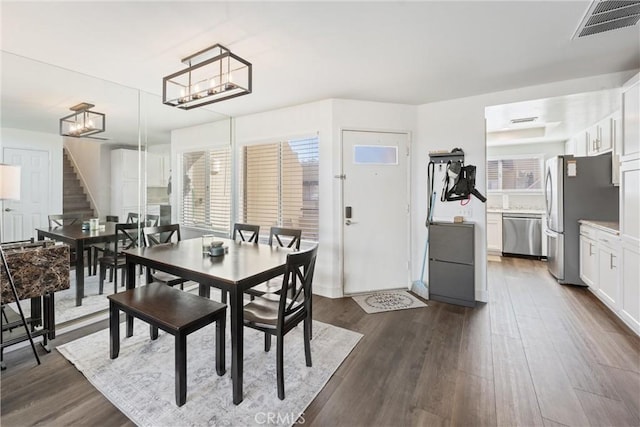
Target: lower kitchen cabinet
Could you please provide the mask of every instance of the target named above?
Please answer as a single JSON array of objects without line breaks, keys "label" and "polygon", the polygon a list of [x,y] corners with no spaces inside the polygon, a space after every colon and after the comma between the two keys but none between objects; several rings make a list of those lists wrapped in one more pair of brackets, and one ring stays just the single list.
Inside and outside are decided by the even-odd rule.
[{"label": "lower kitchen cabinet", "polygon": [[588,229],[584,226],[581,226],[580,245],[580,277],[591,289],[595,289],[596,277],[596,268],[598,265],[597,258],[596,241],[587,235],[581,234]]},{"label": "lower kitchen cabinet", "polygon": [[503,238],[502,233],[502,213],[498,213],[489,212],[487,215],[487,248],[489,253],[495,255],[502,255],[502,242]]},{"label": "lower kitchen cabinet", "polygon": [[640,335],[640,282],[638,278],[640,273],[640,247],[634,242],[628,242],[623,239],[621,247],[621,299],[619,315],[626,323]]},{"label": "lower kitchen cabinet", "polygon": [[[619,297],[619,255],[618,240],[613,241],[611,237],[607,236],[600,236],[598,243],[598,277],[597,281],[598,287],[598,293],[602,301],[615,311],[618,309]],[[601,235],[604,233],[600,232]]]},{"label": "lower kitchen cabinet", "polygon": [[593,293],[633,330],[640,336],[640,284],[638,280],[640,269],[640,246],[633,242],[627,241],[613,231],[606,231],[602,228],[598,228],[582,223],[580,227],[580,277]]}]

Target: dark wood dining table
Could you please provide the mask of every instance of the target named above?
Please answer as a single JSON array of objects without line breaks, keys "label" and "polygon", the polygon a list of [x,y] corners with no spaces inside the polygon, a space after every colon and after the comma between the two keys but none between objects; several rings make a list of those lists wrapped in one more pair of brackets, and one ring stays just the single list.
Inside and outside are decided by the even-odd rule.
[{"label": "dark wood dining table", "polygon": [[[199,283],[199,295],[209,297],[210,287],[221,289],[223,302],[228,299],[231,311],[231,371],[233,387],[233,402],[238,405],[243,399],[243,295],[245,290],[283,274],[285,270],[287,254],[292,253],[289,249],[262,244],[239,242],[227,239],[219,239],[227,249],[227,253],[221,256],[213,257],[203,252],[202,239],[196,238],[168,244],[144,248],[136,248],[123,251],[126,257],[127,269],[127,289],[135,288],[135,275],[136,265],[141,265],[156,269]],[[127,315],[127,333],[133,333],[133,317]]]},{"label": "dark wood dining table", "polygon": [[68,225],[48,228],[36,229],[38,240],[44,240],[45,237],[68,244],[70,247],[75,248],[76,258],[75,266],[76,284],[76,306],[81,306],[84,295],[84,250],[86,246],[97,243],[113,241],[116,235],[115,223],[108,222],[104,225],[105,229],[95,230],[83,230],[81,224]]}]

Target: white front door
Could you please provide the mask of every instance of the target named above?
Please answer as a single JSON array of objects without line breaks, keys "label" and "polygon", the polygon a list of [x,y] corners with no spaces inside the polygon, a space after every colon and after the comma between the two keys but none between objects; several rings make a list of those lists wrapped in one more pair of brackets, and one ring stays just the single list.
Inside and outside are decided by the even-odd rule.
[{"label": "white front door", "polygon": [[342,131],[343,195],[342,219],[343,223],[343,285],[345,294],[351,294],[381,290],[407,288],[409,283],[409,229],[408,152],[409,134],[359,131]]},{"label": "white front door", "polygon": [[48,227],[47,219],[49,202],[49,155],[47,151],[9,148],[4,148],[3,155],[3,163],[21,166],[21,191],[20,200],[6,200],[2,202],[3,227],[1,240],[5,242],[28,239],[36,236],[35,229],[39,227]]}]

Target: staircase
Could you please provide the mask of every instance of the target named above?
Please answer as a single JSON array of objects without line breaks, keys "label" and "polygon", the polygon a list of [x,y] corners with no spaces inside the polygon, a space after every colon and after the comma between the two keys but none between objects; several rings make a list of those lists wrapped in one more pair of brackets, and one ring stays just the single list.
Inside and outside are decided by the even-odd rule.
[{"label": "staircase", "polygon": [[85,219],[94,218],[95,214],[89,202],[86,194],[69,157],[66,148],[63,151],[63,213],[81,213]]}]

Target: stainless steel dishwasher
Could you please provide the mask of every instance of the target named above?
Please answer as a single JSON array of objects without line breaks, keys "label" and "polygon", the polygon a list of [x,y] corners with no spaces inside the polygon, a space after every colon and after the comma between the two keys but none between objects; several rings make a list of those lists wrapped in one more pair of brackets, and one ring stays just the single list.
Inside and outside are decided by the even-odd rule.
[{"label": "stainless steel dishwasher", "polygon": [[541,215],[528,214],[503,213],[503,254],[512,254],[534,256],[540,257],[542,254],[542,244],[541,235],[542,219]]}]

